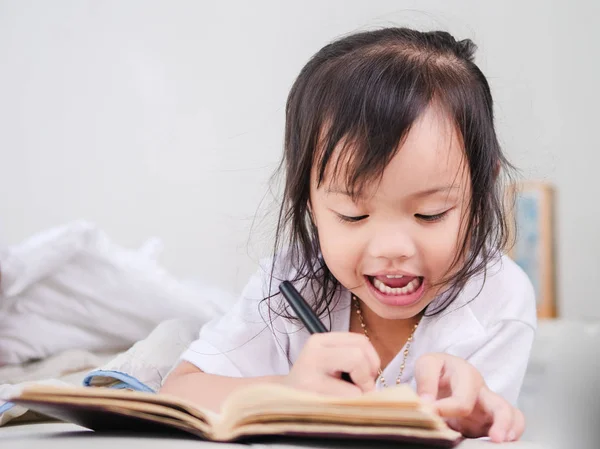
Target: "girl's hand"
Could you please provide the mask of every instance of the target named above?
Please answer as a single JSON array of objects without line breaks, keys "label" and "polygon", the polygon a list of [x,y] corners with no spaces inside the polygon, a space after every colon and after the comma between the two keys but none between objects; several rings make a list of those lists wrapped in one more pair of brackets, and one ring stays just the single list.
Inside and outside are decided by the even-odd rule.
[{"label": "girl's hand", "polygon": [[[290,372],[283,380],[284,384],[296,388],[326,394],[341,396],[355,396],[375,389],[375,380],[378,374],[380,363],[379,356],[367,338],[363,335],[347,332],[331,332],[311,335]],[[343,371],[349,373],[354,384],[345,381],[340,378]]]},{"label": "girl's hand", "polygon": [[486,385],[483,378],[476,368],[463,359],[443,353],[436,353],[423,355],[416,363],[415,377],[417,384],[417,391],[422,398],[431,403],[434,408],[447,422],[450,427],[468,437],[475,438],[488,436],[495,442],[515,441],[523,434],[525,423],[524,416],[521,411],[514,407],[499,395],[491,391]]}]

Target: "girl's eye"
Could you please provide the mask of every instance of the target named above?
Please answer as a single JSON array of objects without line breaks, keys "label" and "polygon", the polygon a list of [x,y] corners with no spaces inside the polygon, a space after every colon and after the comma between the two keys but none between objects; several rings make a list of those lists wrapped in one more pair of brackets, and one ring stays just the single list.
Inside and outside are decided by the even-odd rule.
[{"label": "girl's eye", "polygon": [[366,218],[368,218],[368,215],[356,216],[347,216],[337,213],[336,214],[337,216],[340,221],[346,223],[353,223],[358,222],[365,219]]},{"label": "girl's eye", "polygon": [[437,222],[443,219],[447,213],[449,211],[444,211],[444,212],[437,214],[433,215],[415,214],[415,217],[425,222],[431,223],[433,222]]}]

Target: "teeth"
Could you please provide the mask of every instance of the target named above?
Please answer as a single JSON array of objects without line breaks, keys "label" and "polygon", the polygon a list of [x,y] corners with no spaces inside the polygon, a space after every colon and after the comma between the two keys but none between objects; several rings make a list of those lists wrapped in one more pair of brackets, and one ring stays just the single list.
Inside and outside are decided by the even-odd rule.
[{"label": "teeth", "polygon": [[386,278],[391,279],[401,278],[404,276],[402,275],[386,275]]},{"label": "teeth", "polygon": [[373,279],[373,285],[380,291],[385,294],[391,295],[395,295],[408,294],[412,293],[419,287],[421,283],[421,279],[417,277],[418,278],[413,279],[410,283],[405,286],[401,288],[392,288],[386,285],[382,282],[376,278]]}]

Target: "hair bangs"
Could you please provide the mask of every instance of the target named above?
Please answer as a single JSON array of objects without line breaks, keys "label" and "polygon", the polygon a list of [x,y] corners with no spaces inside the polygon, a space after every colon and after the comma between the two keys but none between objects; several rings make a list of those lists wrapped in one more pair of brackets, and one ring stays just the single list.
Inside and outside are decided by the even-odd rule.
[{"label": "hair bangs", "polygon": [[401,63],[394,54],[381,52],[369,58],[341,58],[323,68],[323,73],[318,77],[321,89],[316,89],[320,98],[319,110],[315,111],[317,117],[318,147],[315,153],[316,180],[319,186],[326,181],[346,190],[354,198],[360,196],[365,186],[380,179],[385,168],[398,150],[413,124],[427,107],[433,97],[434,89],[418,66],[411,67]]}]

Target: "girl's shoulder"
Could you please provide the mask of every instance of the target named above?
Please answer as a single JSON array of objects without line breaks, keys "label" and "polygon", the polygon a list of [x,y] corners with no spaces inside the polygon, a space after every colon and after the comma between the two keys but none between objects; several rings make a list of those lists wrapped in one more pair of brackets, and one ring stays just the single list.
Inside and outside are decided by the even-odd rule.
[{"label": "girl's shoulder", "polygon": [[472,301],[472,309],[484,324],[486,320],[511,319],[520,320],[535,327],[536,319],[536,304],[535,291],[532,283],[528,276],[520,266],[508,256],[504,255],[490,263],[484,276],[475,283],[474,287],[481,287],[481,294]]},{"label": "girl's shoulder", "polygon": [[486,332],[500,324],[512,321],[521,323],[535,330],[537,322],[536,303],[534,288],[528,276],[512,259],[504,255],[493,260],[488,265],[485,273],[473,277],[465,286],[457,298],[445,311],[441,313],[438,319],[445,322],[454,321],[464,326],[471,322],[473,328]]}]

